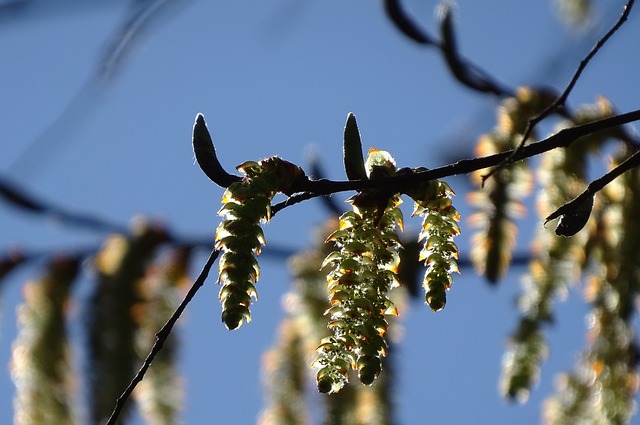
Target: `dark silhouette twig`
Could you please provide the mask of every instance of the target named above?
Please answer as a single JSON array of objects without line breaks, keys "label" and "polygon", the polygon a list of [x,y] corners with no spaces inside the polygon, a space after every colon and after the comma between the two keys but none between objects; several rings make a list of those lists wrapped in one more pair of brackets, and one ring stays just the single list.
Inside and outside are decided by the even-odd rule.
[{"label": "dark silhouette twig", "polygon": [[[373,181],[369,180],[333,181],[327,179],[303,180],[295,189],[295,194],[284,201],[274,205],[271,210],[272,216],[285,208],[313,198],[345,191],[359,190],[384,185],[398,186],[399,190],[421,182],[456,175],[463,174],[497,165],[514,154],[514,150],[490,156],[463,160],[438,168],[406,175],[396,176]],[[29,212],[54,219],[65,225],[78,227],[102,233],[109,232],[124,234],[129,232],[128,227],[88,214],[74,212],[38,198],[0,176],[0,198],[14,206]],[[511,160],[519,160],[537,155],[556,148],[567,146],[580,137],[640,119],[640,109],[590,123],[565,129],[543,140],[524,147]],[[209,246],[211,242],[206,238],[197,239],[180,237],[167,232],[169,243],[198,247]],[[276,247],[271,245],[263,250],[263,256],[278,258],[288,257],[295,250],[285,247]],[[42,258],[45,254],[39,252],[34,254],[24,254],[26,258]]]},{"label": "dark silhouette twig", "polygon": [[500,97],[513,96],[513,91],[499,84],[484,71],[466,61],[459,53],[453,26],[452,11],[451,7],[448,3],[444,3],[441,9],[441,23],[440,28],[442,41],[439,45],[449,69],[454,77],[462,84],[476,91],[483,93],[493,94]]},{"label": "dark silhouette twig", "polygon": [[148,355],[144,361],[142,366],[129,385],[117,400],[116,405],[112,413],[107,422],[107,425],[114,425],[128,399],[135,388],[142,380],[156,355],[159,353],[171,332],[173,327],[197,292],[203,285],[213,264],[218,257],[219,251],[214,249],[209,256],[199,275],[183,300],[166,323],[156,335],[156,340]]},{"label": "dark silhouette twig", "polygon": [[640,166],[640,151],[636,151],[636,152],[616,167],[599,178],[592,181],[584,191],[578,196],[560,207],[545,219],[545,223],[549,221],[564,215],[573,214],[590,198],[593,198],[594,195],[603,188],[625,172],[633,168]]},{"label": "dark silhouette twig", "polygon": [[[341,215],[345,210],[336,202],[335,198],[334,198],[329,195],[321,197],[322,204],[330,214],[337,217]],[[317,156],[316,155],[312,155],[309,161],[309,174],[316,179],[321,179],[325,178],[325,173],[323,168]]]},{"label": "dark silhouette twig", "polygon": [[401,5],[399,0],[385,0],[384,3],[385,11],[390,19],[403,34],[414,41],[419,44],[437,46],[439,45],[437,41],[427,33],[421,29],[411,20]]},{"label": "dark silhouette twig", "polygon": [[577,126],[564,129],[547,138],[523,147],[519,151],[515,149],[483,157],[461,160],[455,163],[433,169],[408,174],[396,175],[385,178],[372,180],[334,181],[325,179],[317,180],[303,180],[295,189],[296,194],[284,201],[273,206],[271,210],[272,216],[287,207],[318,196],[345,191],[358,190],[388,185],[397,187],[399,192],[413,185],[428,181],[471,172],[496,166],[513,155],[512,161],[517,161],[538,155],[551,150],[568,146],[580,137],[635,121],[640,120],[640,109]]},{"label": "dark silhouette twig", "polygon": [[462,56],[458,50],[451,19],[451,10],[448,4],[443,4],[442,11],[441,33],[443,40],[439,41],[418,26],[409,16],[401,5],[399,0],[384,0],[385,13],[400,32],[413,41],[421,45],[437,48],[442,54],[453,76],[463,85],[476,91],[494,94],[502,97],[511,95],[513,91],[503,86],[490,77],[488,73]]},{"label": "dark silhouette twig", "polygon": [[[616,33],[627,20],[635,0],[629,0],[624,7],[621,15],[614,25],[607,31],[607,33],[598,40],[595,45],[581,61],[569,82],[561,94],[553,102],[537,115],[529,119],[527,125],[519,143],[512,155],[482,178],[483,183],[489,178],[498,170],[512,161],[516,153],[524,146],[525,142],[537,124],[554,113],[563,110],[568,97],[585,69],[593,58],[610,38]],[[567,111],[563,111],[566,116]]]},{"label": "dark silhouette twig", "polygon": [[105,232],[126,233],[128,228],[92,215],[81,213],[73,212],[45,201],[27,193],[25,189],[0,176],[0,197],[8,203],[16,207],[34,214],[39,214],[57,221],[74,226],[100,232]]}]

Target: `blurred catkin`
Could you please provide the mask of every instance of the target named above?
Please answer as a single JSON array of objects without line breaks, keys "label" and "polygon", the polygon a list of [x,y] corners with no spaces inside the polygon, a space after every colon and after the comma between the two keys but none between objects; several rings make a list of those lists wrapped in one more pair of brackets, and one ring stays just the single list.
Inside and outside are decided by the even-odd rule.
[{"label": "blurred catkin", "polygon": [[80,258],[57,257],[51,260],[40,278],[24,285],[24,302],[18,309],[18,336],[13,345],[12,360],[12,375],[16,388],[14,424],[19,425],[46,424],[71,424],[76,423],[74,416],[74,397],[73,390],[76,383],[71,365],[67,326],[65,322],[72,285],[78,274]]}]

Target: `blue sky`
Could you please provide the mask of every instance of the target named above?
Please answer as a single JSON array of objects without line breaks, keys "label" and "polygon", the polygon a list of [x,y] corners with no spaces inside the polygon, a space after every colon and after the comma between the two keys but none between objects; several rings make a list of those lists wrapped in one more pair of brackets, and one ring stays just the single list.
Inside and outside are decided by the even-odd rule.
[{"label": "blue sky", "polygon": [[[222,164],[229,169],[242,162],[276,154],[304,167],[313,146],[330,178],[343,179],[341,149],[343,127],[348,111],[356,113],[365,149],[371,146],[391,151],[399,166],[440,166],[459,155],[468,155],[475,138],[493,128],[496,101],[469,91],[453,81],[437,51],[415,45],[401,36],[385,17],[380,2],[323,0],[224,1],[179,1],[136,40],[111,79],[95,80],[97,66],[130,6],[127,1],[57,1],[56,6],[41,0],[19,14],[0,14],[0,171],[36,194],[71,209],[90,212],[125,226],[134,215],[143,214],[166,223],[173,232],[186,236],[213,237],[222,190],[207,180],[194,162],[189,139],[196,112],[204,113]],[[513,270],[497,288],[490,288],[470,269],[456,278],[445,310],[433,315],[425,305],[413,304],[405,316],[405,338],[399,350],[398,417],[402,424],[418,423],[427,418],[433,423],[538,423],[540,402],[552,392],[555,373],[571,366],[584,342],[584,306],[579,288],[574,289],[569,300],[558,305],[557,325],[549,331],[551,354],[543,369],[541,383],[526,406],[511,406],[499,398],[497,384],[505,341],[516,322],[515,298],[522,269]],[[283,262],[261,258],[260,299],[252,309],[254,321],[231,334],[222,326],[214,278],[200,291],[182,319],[180,363],[186,386],[185,423],[254,423],[262,406],[259,359],[273,341],[281,315],[280,299],[290,286]],[[461,51],[506,85],[545,84],[561,88],[599,35],[616,19],[624,2],[618,0],[596,10],[605,27],[596,26],[581,37],[568,32],[553,13],[552,2],[498,0],[483,2],[459,0],[455,11]],[[632,52],[640,38],[638,11],[634,10],[628,23],[591,63],[569,99],[572,106],[606,95],[620,111],[637,110],[639,58]],[[99,244],[104,235],[74,229],[0,205],[0,250],[16,245],[42,250]],[[320,203],[312,201],[279,213],[264,231],[269,245],[302,248],[310,241],[312,227],[327,216]],[[10,276],[2,290],[0,362],[6,366],[15,332],[15,307],[20,301],[20,284],[35,272],[27,269]],[[415,20],[436,35],[436,1],[405,1]],[[0,373],[0,422],[9,423],[13,391],[7,366]],[[468,188],[461,178],[449,181],[458,194],[456,205],[464,217],[470,212],[465,195]],[[532,213],[523,220],[519,250],[528,250],[527,239],[540,224]],[[462,256],[468,256],[470,230],[463,222]],[[194,277],[206,258],[203,253],[193,264]]]}]

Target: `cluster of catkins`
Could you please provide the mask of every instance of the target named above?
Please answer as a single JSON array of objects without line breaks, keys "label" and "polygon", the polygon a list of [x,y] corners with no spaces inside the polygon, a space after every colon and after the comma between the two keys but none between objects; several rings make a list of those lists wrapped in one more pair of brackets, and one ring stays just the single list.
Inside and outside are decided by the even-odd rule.
[{"label": "cluster of catkins", "polygon": [[[347,121],[344,150],[345,169],[350,180],[381,180],[381,185],[371,185],[350,198],[351,210],[340,216],[339,227],[326,241],[335,245],[335,250],[326,257],[322,268],[331,266],[327,276],[327,288],[330,307],[325,313],[329,318],[330,335],[320,342],[313,366],[318,369],[317,382],[320,393],[337,392],[348,382],[351,371],[355,371],[363,384],[370,385],[382,371],[382,358],[387,354],[388,346],[385,335],[389,326],[385,316],[399,314],[389,296],[390,290],[401,284],[397,274],[402,244],[396,230],[403,230],[403,216],[399,207],[403,193],[415,200],[414,214],[424,218],[419,238],[424,243],[419,257],[427,267],[423,283],[426,293],[426,302],[434,312],[442,309],[446,302],[446,292],[452,284],[451,274],[458,271],[456,260],[459,251],[452,238],[460,232],[457,222],[460,216],[451,203],[453,192],[446,183],[436,180],[417,183],[425,169],[397,169],[389,152],[371,149],[365,162],[354,115],[350,114]],[[217,160],[211,140],[205,127],[203,118],[199,115],[194,128],[194,146],[197,159],[206,174],[216,182],[226,187],[219,213],[223,218],[216,231],[216,248],[222,252],[219,264],[220,297],[222,304],[222,319],[228,329],[232,330],[249,321],[252,298],[257,298],[255,284],[259,277],[259,266],[256,258],[266,241],[260,224],[271,219],[271,200],[279,191],[289,196],[299,190],[299,183],[307,179],[300,167],[276,157],[242,163],[237,169],[243,174],[242,178],[226,174]],[[382,180],[413,173],[414,182],[401,188]]]}]

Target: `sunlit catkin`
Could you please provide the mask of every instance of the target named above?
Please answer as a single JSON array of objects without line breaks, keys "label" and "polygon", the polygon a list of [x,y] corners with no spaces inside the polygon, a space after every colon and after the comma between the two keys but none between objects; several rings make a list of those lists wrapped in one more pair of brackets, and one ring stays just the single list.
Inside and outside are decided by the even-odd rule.
[{"label": "sunlit catkin", "polygon": [[460,233],[458,223],[460,217],[452,202],[451,198],[454,194],[448,184],[442,181],[434,180],[413,191],[409,194],[415,201],[413,214],[423,217],[422,228],[418,239],[423,242],[419,256],[419,260],[424,262],[427,268],[423,281],[423,286],[425,290],[425,301],[433,311],[438,311],[444,308],[446,304],[446,293],[450,288],[453,282],[452,273],[459,272],[457,263],[458,253],[458,248],[452,239]]},{"label": "sunlit catkin", "polygon": [[[339,229],[329,236],[327,241],[334,243],[338,249],[327,256],[323,265],[332,265],[327,278],[327,285],[331,307],[325,313],[331,318],[328,325],[333,335],[322,340],[318,349],[318,356],[314,364],[318,369],[317,378],[319,392],[338,392],[348,380],[350,370],[356,370],[362,383],[370,385],[380,373],[382,368],[382,357],[386,355],[387,343],[384,337],[388,327],[385,315],[397,315],[397,311],[388,294],[391,288],[400,285],[396,275],[399,262],[399,240],[394,229],[402,227],[402,215],[397,206],[400,202],[399,196],[386,194],[382,192],[362,192],[351,199],[352,209],[341,216]],[[369,178],[395,172],[395,165],[390,155],[384,151],[371,150],[366,163]]]},{"label": "sunlit catkin", "polygon": [[277,192],[289,193],[290,188],[297,180],[305,176],[301,168],[279,158],[273,157],[256,162],[247,161],[236,168],[244,174],[244,178],[229,185],[222,198],[223,207],[217,213],[224,218],[216,229],[216,248],[223,250],[219,262],[219,276],[218,280],[221,285],[219,295],[222,305],[222,321],[229,330],[235,329],[251,319],[249,308],[253,298],[258,299],[255,284],[259,278],[260,270],[256,257],[260,254],[261,246],[267,244],[260,224],[270,220],[271,212],[270,202]]}]

